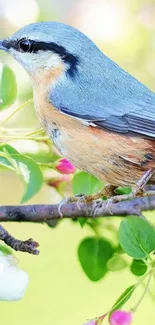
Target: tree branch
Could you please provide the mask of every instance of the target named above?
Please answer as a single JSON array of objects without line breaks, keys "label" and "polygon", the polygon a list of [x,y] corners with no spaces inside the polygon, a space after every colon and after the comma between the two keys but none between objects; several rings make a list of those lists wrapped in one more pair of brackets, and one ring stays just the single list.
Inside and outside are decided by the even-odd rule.
[{"label": "tree branch", "polygon": [[[97,200],[92,203],[87,204],[85,203],[64,203],[61,207],[61,214],[60,211],[60,204],[50,205],[31,205],[9,206],[0,206],[0,222],[31,222],[42,223],[47,222],[51,220],[58,220],[62,218],[77,218],[81,217],[88,218],[94,218],[94,209],[96,206]],[[149,197],[139,197],[129,201],[125,201],[113,204],[111,204],[109,209],[107,204],[103,202],[102,206],[97,208],[95,211],[95,217],[105,217],[124,216],[133,215],[142,216],[142,211],[146,211],[155,209],[155,196],[151,196]],[[11,235],[0,225],[0,240],[3,240],[7,245],[11,247],[15,250],[27,252],[36,255],[40,252],[36,249],[39,244],[31,239],[23,241],[16,239]]]},{"label": "tree branch", "polygon": [[[94,214],[94,201],[92,204],[80,203],[64,203],[61,208],[61,215],[59,209],[59,204],[51,205],[31,205],[9,206],[0,206],[0,222],[36,222],[42,223],[51,220],[58,220],[62,218],[77,218],[81,217],[88,218],[92,218]],[[139,197],[129,201],[125,201],[113,204],[111,204],[109,209],[106,203],[96,210],[95,217],[108,217],[121,216],[136,215],[138,216],[142,214],[142,211],[155,210],[155,196],[151,196],[149,197]]]}]

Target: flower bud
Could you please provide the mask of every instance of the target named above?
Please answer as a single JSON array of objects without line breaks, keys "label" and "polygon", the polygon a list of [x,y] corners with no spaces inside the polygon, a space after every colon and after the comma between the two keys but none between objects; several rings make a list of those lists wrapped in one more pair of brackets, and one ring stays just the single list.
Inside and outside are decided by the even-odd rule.
[{"label": "flower bud", "polygon": [[115,311],[111,314],[111,315],[109,319],[110,325],[130,325],[132,322],[133,316],[132,312],[129,312],[121,310],[117,310]]},{"label": "flower bud", "polygon": [[82,325],[97,325],[97,322],[95,320],[91,320],[86,323]]},{"label": "flower bud", "polygon": [[56,169],[60,172],[64,174],[70,174],[74,173],[76,169],[67,159],[63,158],[64,159],[60,159],[57,164],[56,167]]},{"label": "flower bud", "polygon": [[19,300],[24,297],[24,293],[29,281],[27,273],[17,267],[17,262],[15,258],[11,255],[3,255],[1,251],[0,254],[0,301],[8,301]]}]

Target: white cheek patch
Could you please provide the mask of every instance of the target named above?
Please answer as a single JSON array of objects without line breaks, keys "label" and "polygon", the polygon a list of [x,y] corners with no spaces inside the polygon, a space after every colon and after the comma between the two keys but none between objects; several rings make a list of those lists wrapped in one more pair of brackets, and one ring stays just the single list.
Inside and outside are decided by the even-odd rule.
[{"label": "white cheek patch", "polygon": [[62,63],[62,61],[58,54],[54,53],[50,51],[39,51],[36,53],[22,53],[15,50],[11,50],[11,53],[14,58],[30,73],[33,73],[37,71],[37,70],[44,69],[56,68],[57,67]]},{"label": "white cheek patch", "polygon": [[46,64],[45,68],[48,69],[52,67],[56,67],[60,66],[60,65],[62,62],[62,60],[59,55],[55,53],[51,54],[51,52],[49,52],[50,54],[48,60],[46,60]]}]

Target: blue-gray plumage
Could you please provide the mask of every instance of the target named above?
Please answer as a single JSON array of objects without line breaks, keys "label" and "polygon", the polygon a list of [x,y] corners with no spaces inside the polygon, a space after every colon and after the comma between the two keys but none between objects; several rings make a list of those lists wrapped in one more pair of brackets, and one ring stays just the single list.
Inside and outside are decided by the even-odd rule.
[{"label": "blue-gray plumage", "polygon": [[45,128],[63,154],[75,164],[78,168],[86,170],[99,178],[107,181],[116,186],[121,185],[135,185],[145,170],[155,168],[155,94],[144,85],[122,69],[115,63],[102,53],[98,47],[86,36],[76,29],[65,24],[54,22],[43,22],[25,26],[11,37],[0,42],[0,48],[10,53],[28,72],[32,80],[34,93],[35,107]]},{"label": "blue-gray plumage", "polygon": [[61,111],[69,115],[93,122],[101,127],[111,130],[123,133],[132,132],[149,136],[155,138],[155,96],[153,92],[122,69],[115,63],[102,53],[90,39],[78,30],[70,26],[55,22],[45,22],[43,23],[37,23],[26,26],[16,33],[9,39],[13,41],[29,37],[33,40],[49,43],[53,42],[59,46],[65,48],[67,52],[71,54],[77,58],[77,62],[73,76],[66,73],[63,78],[59,80],[51,93],[51,99],[53,104]]}]

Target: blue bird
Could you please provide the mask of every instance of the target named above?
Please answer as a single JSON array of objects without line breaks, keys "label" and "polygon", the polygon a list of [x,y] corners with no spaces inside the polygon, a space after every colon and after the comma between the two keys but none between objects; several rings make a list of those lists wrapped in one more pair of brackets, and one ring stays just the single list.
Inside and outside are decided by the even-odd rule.
[{"label": "blue bird", "polygon": [[35,108],[41,123],[63,156],[69,159],[76,167],[93,175],[110,185],[106,194],[111,193],[117,186],[131,186],[133,190],[129,195],[114,196],[114,202],[133,197],[143,190],[143,195],[149,195],[149,192],[144,193],[144,187],[148,181],[155,185],[154,169],[155,165],[155,94],[144,85],[122,69],[105,55],[100,50],[88,37],[76,29],[66,24],[55,22],[42,22],[28,25],[22,28],[9,38],[0,41],[0,49],[6,51],[20,63],[28,73],[32,82]]}]

